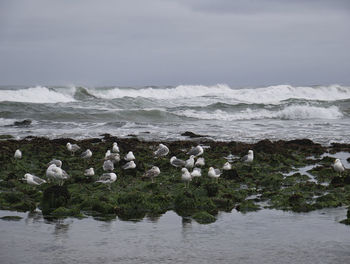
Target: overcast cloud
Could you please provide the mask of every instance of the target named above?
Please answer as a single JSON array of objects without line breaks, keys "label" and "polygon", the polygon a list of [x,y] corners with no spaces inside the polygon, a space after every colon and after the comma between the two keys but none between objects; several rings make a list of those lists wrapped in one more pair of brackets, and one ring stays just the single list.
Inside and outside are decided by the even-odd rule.
[{"label": "overcast cloud", "polygon": [[280,0],[216,0],[130,0],[126,1],[108,0],[0,0],[0,84],[70,84],[93,85],[161,85],[226,83],[232,86],[259,86],[286,83],[301,85],[338,83],[350,85],[350,0],[298,0],[294,1]]}]

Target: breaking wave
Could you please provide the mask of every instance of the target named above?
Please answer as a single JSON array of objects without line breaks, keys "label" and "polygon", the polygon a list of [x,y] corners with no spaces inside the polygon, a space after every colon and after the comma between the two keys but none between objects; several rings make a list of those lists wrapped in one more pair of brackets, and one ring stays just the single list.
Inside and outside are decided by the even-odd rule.
[{"label": "breaking wave", "polygon": [[0,101],[18,102],[35,103],[57,103],[61,102],[66,103],[76,101],[70,93],[69,95],[69,91],[66,93],[59,92],[53,89],[45,87],[39,86],[24,89],[6,90],[0,90]]},{"label": "breaking wave", "polygon": [[338,119],[344,116],[339,109],[334,106],[326,108],[322,107],[309,106],[305,105],[301,106],[289,106],[283,109],[276,111],[274,111],[263,109],[250,110],[249,108],[243,111],[236,113],[229,113],[225,111],[219,109],[212,112],[189,110],[177,111],[176,114],[180,116],[183,116],[191,118],[213,120],[233,121],[238,120],[247,120],[270,119],[295,120],[298,119]]}]

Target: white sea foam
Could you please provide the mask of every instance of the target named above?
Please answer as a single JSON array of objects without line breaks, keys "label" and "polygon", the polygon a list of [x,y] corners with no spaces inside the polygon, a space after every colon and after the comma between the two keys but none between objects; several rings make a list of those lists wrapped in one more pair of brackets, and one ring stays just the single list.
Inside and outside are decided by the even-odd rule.
[{"label": "white sea foam", "polygon": [[214,86],[190,85],[182,85],[172,88],[144,88],[140,89],[132,88],[93,89],[87,90],[94,96],[105,99],[110,99],[128,97],[139,97],[159,99],[177,99],[201,97],[211,97],[220,98],[231,101],[247,103],[278,103],[284,100],[293,99],[318,100],[325,101],[341,100],[350,99],[350,87],[346,87],[337,85],[314,87],[296,87],[288,85],[281,85],[257,88],[233,89],[226,85],[220,84]]},{"label": "white sea foam", "polygon": [[218,120],[228,121],[243,120],[273,119],[293,120],[302,119],[338,119],[344,116],[339,109],[334,106],[326,108],[324,107],[319,107],[304,105],[300,105],[298,106],[289,106],[281,110],[276,111],[272,111],[264,109],[252,110],[249,108],[243,111],[236,113],[229,113],[225,111],[220,110],[216,110],[212,112],[199,111],[193,110],[187,110],[177,111],[176,114],[182,116],[199,119]]},{"label": "white sea foam", "polygon": [[12,90],[0,90],[0,101],[22,102],[33,103],[46,103],[71,102],[75,101],[72,95],[68,93],[64,93],[58,92],[49,88],[40,86],[33,87],[24,89]]}]

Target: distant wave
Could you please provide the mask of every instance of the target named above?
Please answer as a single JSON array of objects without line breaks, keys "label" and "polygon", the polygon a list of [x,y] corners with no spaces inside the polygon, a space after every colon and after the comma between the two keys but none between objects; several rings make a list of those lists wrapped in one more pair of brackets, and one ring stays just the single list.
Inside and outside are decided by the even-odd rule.
[{"label": "distant wave", "polygon": [[0,101],[20,102],[33,103],[57,103],[61,102],[66,103],[75,101],[72,95],[68,93],[64,93],[56,91],[50,88],[39,86],[24,89],[6,90],[0,90]]},{"label": "distant wave", "polygon": [[260,103],[264,104],[271,103],[278,103],[290,99],[299,99],[312,100],[329,101],[350,99],[350,87],[346,87],[337,85],[312,87],[296,87],[288,85],[281,85],[257,88],[233,89],[226,85],[219,84],[214,86],[188,85],[183,85],[171,88],[140,88],[142,89],[133,88],[88,89],[89,94],[102,99],[111,99],[129,97],[139,97],[159,99],[175,99],[199,97],[214,97],[226,99],[231,99],[234,101],[245,103]]},{"label": "distant wave", "polygon": [[304,105],[300,106],[288,106],[281,110],[276,111],[272,111],[264,109],[259,109],[253,110],[249,109],[236,113],[229,113],[222,110],[216,110],[212,112],[189,110],[177,111],[176,113],[177,115],[187,117],[199,119],[217,120],[232,121],[238,120],[279,119],[287,120],[306,119],[338,119],[344,116],[339,109],[340,108],[334,106],[326,108],[327,107],[319,107]]},{"label": "distant wave", "polygon": [[250,104],[277,104],[283,101],[294,99],[306,100],[327,101],[343,100],[350,99],[350,87],[337,85],[310,87],[296,87],[288,85],[280,85],[261,88],[255,88],[233,89],[226,85],[222,84],[218,84],[213,86],[191,85],[181,85],[176,87],[154,88],[97,88],[71,87],[50,88],[42,86],[33,87],[21,89],[0,89],[0,101],[39,103],[64,103],[76,101],[83,101],[89,99],[100,99],[104,100],[126,98],[139,98],[163,100],[187,99],[186,104],[191,102],[191,98],[210,98],[218,102],[230,103],[237,104],[241,103]]}]

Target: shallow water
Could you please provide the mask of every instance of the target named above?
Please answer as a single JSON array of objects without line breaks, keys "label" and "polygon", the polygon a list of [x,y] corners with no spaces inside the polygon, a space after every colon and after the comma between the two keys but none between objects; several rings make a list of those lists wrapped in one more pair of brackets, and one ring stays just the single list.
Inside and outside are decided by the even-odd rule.
[{"label": "shallow water", "polygon": [[200,225],[193,221],[189,222],[183,220],[173,212],[169,212],[158,219],[145,219],[139,222],[125,221],[116,220],[108,222],[97,221],[90,217],[82,220],[69,218],[64,220],[53,222],[46,221],[38,214],[17,213],[5,211],[0,211],[0,216],[9,215],[19,215],[24,218],[19,221],[8,221],[0,220],[0,263],[175,263],[326,263],[350,263],[350,227],[337,223],[346,217],[346,208],[332,208],[306,213],[296,213],[273,210],[263,210],[256,212],[241,214],[234,210],[230,213],[220,213],[216,222],[208,225]]}]

